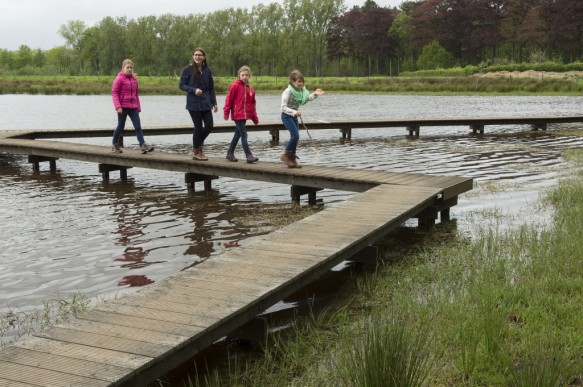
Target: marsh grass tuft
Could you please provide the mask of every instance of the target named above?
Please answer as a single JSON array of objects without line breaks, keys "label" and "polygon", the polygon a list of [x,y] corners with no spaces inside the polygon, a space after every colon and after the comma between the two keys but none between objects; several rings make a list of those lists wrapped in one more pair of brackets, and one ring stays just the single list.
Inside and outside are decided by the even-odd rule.
[{"label": "marsh grass tuft", "polygon": [[79,292],[73,295],[70,299],[52,299],[44,301],[42,310],[36,309],[31,311],[13,310],[9,310],[0,315],[0,346],[7,345],[21,337],[40,331],[55,324],[67,321],[72,317],[85,312],[88,308],[91,301]]},{"label": "marsh grass tuft", "polygon": [[398,311],[388,312],[386,317],[377,317],[357,323],[356,327],[342,333],[343,339],[333,367],[337,376],[336,381],[331,381],[330,386],[335,385],[351,387],[366,386],[412,386],[423,386],[431,368],[430,355],[431,342],[427,331],[413,331],[406,320],[399,318]]}]

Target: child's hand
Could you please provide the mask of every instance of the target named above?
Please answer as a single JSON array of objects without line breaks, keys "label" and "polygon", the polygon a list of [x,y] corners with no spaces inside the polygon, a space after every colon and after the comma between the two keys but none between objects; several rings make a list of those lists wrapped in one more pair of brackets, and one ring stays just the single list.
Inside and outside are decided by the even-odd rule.
[{"label": "child's hand", "polygon": [[315,94],[319,96],[324,95],[325,93],[325,91],[319,88],[315,90]]},{"label": "child's hand", "polygon": [[298,117],[301,117],[301,112],[300,111],[296,111],[295,115]]}]

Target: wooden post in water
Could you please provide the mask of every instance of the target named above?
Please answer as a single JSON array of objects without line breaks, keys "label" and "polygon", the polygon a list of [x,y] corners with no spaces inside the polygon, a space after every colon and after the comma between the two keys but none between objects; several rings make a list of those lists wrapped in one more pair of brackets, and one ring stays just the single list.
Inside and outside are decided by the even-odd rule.
[{"label": "wooden post in water", "polygon": [[317,202],[316,193],[323,188],[318,188],[292,185],[290,189],[290,195],[292,199],[292,203],[299,204],[300,200],[300,196],[307,194],[308,196],[308,203],[311,205],[315,205]]},{"label": "wooden post in water", "polygon": [[120,172],[120,178],[123,182],[127,181],[127,169],[128,169],[133,167],[122,166],[109,164],[98,164],[98,169],[101,174],[102,174],[102,178],[104,182],[109,182],[109,172],[119,170]]},{"label": "wooden post in water", "polygon": [[470,129],[474,132],[472,133],[475,134],[478,132],[481,134],[484,134],[484,125],[482,124],[473,124],[475,125],[470,125]]},{"label": "wooden post in water", "polygon": [[419,125],[410,125],[406,127],[406,129],[409,133],[409,137],[414,137],[418,138],[419,137],[420,127]]},{"label": "wooden post in water", "polygon": [[39,172],[40,170],[40,162],[44,162],[48,161],[51,174],[56,172],[56,161],[59,158],[33,155],[29,155],[28,158],[28,162],[32,164],[33,171],[35,172]]},{"label": "wooden post in water", "polygon": [[195,173],[185,173],[185,182],[187,186],[188,191],[195,192],[195,182],[204,182],[204,190],[207,194],[212,191],[212,187],[211,183],[213,179],[218,179],[218,176],[201,174]]},{"label": "wooden post in water", "polygon": [[547,130],[547,123],[533,123],[535,124],[531,124],[531,130],[536,131],[540,129],[543,130]]}]

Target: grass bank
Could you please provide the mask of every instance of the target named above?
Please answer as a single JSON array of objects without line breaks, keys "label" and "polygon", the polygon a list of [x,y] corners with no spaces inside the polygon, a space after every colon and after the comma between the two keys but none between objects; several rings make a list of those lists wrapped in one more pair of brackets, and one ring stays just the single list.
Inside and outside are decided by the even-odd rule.
[{"label": "grass bank", "polygon": [[[475,239],[469,240],[448,228],[437,228],[426,234],[420,234],[416,244],[408,246],[390,237],[383,242],[388,248],[383,260],[373,275],[360,276],[347,291],[350,296],[340,302],[344,307],[296,320],[292,329],[274,335],[261,357],[231,356],[229,360],[230,373],[214,370],[198,378],[192,375],[185,385],[282,386],[438,386],[450,385],[479,386],[548,386],[581,385],[583,378],[583,272],[581,241],[583,237],[583,174],[579,174],[544,195],[541,206],[551,205],[556,209],[552,225],[543,229],[525,224],[518,228],[502,232],[495,227],[483,229]],[[574,150],[565,155],[583,166],[583,150]]]},{"label": "grass bank", "polygon": [[[310,90],[320,87],[329,92],[356,93],[388,93],[401,94],[414,93],[437,94],[519,94],[575,95],[583,93],[583,82],[576,78],[519,78],[499,77],[487,78],[470,75],[468,76],[446,76],[368,77],[334,77],[306,78],[306,87]],[[1,76],[0,81],[0,94],[88,95],[103,95],[110,94],[113,77],[109,76]],[[184,95],[178,87],[179,79],[175,77],[161,77],[139,76],[141,95]],[[280,92],[286,87],[288,82],[286,77],[255,76],[251,79],[253,85],[259,93],[273,93]],[[222,94],[227,92],[229,84],[233,81],[233,77],[215,77],[215,86],[217,93]]]}]

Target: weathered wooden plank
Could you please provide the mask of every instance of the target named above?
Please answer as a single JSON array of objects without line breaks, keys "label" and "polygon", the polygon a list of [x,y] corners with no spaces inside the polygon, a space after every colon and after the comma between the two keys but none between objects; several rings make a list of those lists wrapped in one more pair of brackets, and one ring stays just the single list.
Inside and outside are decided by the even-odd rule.
[{"label": "weathered wooden plank", "polygon": [[60,341],[109,350],[137,355],[156,357],[161,355],[167,351],[171,350],[172,346],[168,345],[148,343],[141,341],[109,336],[101,334],[96,334],[68,329],[55,326],[48,330],[37,333],[35,336],[53,340]]},{"label": "weathered wooden plank", "polygon": [[97,387],[106,386],[110,383],[104,381],[91,378],[78,376],[67,373],[54,371],[21,364],[0,361],[0,374],[2,378],[13,381],[17,381],[27,383],[38,386],[76,386]]},{"label": "weathered wooden plank", "polygon": [[89,333],[117,338],[126,339],[159,345],[174,346],[179,344],[188,339],[188,336],[184,336],[159,332],[149,329],[130,328],[116,324],[112,324],[87,320],[75,319],[69,322],[56,325],[54,326],[62,329]]},{"label": "weathered wooden plank", "polygon": [[131,369],[136,369],[152,360],[152,356],[144,356],[105,349],[97,347],[90,347],[83,345],[33,336],[16,342],[14,346],[28,349],[49,354],[58,355],[121,367]]},{"label": "weathered wooden plank", "polygon": [[98,362],[80,359],[74,357],[51,354],[14,346],[11,346],[0,352],[0,361],[10,362],[27,366],[80,376],[110,382],[114,382],[133,370],[131,369]]},{"label": "weathered wooden plank", "polygon": [[174,323],[167,321],[159,321],[141,317],[137,317],[95,310],[91,310],[78,316],[78,320],[85,320],[133,328],[153,330],[152,331],[176,335],[190,337],[202,331],[203,326],[198,326]]},{"label": "weathered wooden plank", "polygon": [[127,305],[117,301],[115,304],[104,305],[96,307],[96,310],[105,312],[114,313],[123,316],[151,318],[153,322],[157,322],[160,324],[166,321],[169,322],[179,324],[197,326],[207,326],[216,322],[215,318],[204,316],[198,316],[189,314],[179,313],[155,309],[142,306]]},{"label": "weathered wooden plank", "polygon": [[30,387],[41,386],[22,382],[18,381],[9,380],[4,378],[0,375],[0,386],[7,387]]}]

